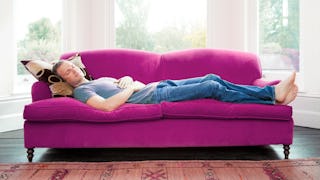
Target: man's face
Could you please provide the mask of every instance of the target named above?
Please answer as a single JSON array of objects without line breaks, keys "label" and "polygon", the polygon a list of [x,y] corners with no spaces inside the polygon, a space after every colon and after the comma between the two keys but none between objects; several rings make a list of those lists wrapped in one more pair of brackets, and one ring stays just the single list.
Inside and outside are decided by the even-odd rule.
[{"label": "man's face", "polygon": [[57,70],[58,75],[62,77],[63,79],[71,85],[73,86],[79,82],[80,81],[81,81],[84,76],[83,72],[81,71],[79,67],[76,66],[72,63],[68,61],[64,61],[59,67]]}]

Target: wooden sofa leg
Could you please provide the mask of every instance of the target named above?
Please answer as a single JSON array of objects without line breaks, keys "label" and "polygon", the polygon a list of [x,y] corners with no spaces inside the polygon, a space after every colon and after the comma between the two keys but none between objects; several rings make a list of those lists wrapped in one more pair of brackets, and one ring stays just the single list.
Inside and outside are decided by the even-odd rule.
[{"label": "wooden sofa leg", "polygon": [[29,162],[32,162],[33,156],[34,158],[34,148],[28,148],[27,151],[27,157]]},{"label": "wooden sofa leg", "polygon": [[289,157],[289,155],[290,151],[289,153],[290,147],[290,145],[283,145],[284,152],[285,158],[286,159],[290,158]]}]

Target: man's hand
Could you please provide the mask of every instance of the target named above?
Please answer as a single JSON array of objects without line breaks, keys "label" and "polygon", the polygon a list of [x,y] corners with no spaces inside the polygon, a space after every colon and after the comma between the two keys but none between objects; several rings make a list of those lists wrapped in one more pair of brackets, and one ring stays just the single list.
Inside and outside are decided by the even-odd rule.
[{"label": "man's hand", "polygon": [[127,88],[133,84],[133,79],[129,76],[125,76],[121,78],[116,81],[115,83],[117,83],[119,88],[123,89]]},{"label": "man's hand", "polygon": [[133,81],[133,79],[129,76],[125,76],[121,78],[114,82],[118,84],[118,87],[124,89],[129,88],[133,89],[134,92],[138,91],[145,87],[145,84],[139,81]]},{"label": "man's hand", "polygon": [[136,92],[140,90],[146,86],[145,84],[139,81],[134,81],[132,84],[131,88],[133,88],[134,92]]}]

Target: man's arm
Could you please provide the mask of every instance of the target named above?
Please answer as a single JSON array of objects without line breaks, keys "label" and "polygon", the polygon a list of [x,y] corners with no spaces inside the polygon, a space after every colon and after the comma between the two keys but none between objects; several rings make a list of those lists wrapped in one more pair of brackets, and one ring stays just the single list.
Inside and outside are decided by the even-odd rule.
[{"label": "man's arm", "polygon": [[95,96],[90,97],[86,103],[87,104],[97,109],[99,109],[105,111],[111,111],[116,109],[125,103],[127,103],[126,102],[134,92],[138,91],[144,87],[144,84],[140,82],[136,81],[126,88],[121,92],[110,97],[106,99],[98,95],[93,95]]},{"label": "man's arm", "polygon": [[105,111],[111,111],[116,109],[126,102],[132,94],[133,94],[134,90],[133,88],[126,88],[121,92],[110,97],[106,99],[98,95],[93,95],[95,96],[90,97],[86,103],[91,106],[97,109],[99,109]]}]

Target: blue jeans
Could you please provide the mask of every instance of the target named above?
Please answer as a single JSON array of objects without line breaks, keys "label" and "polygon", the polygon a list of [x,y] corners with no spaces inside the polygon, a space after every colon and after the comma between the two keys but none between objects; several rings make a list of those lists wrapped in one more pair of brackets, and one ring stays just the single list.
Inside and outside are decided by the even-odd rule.
[{"label": "blue jeans", "polygon": [[187,79],[179,80],[168,80],[162,81],[158,84],[154,93],[154,97],[155,103],[159,103],[163,101],[180,101],[198,99],[206,98],[210,98],[226,102],[245,103],[270,104],[275,104],[275,95],[274,86],[269,86],[261,87],[245,85],[237,85],[222,79],[218,76],[213,74],[209,74],[205,76]]}]

